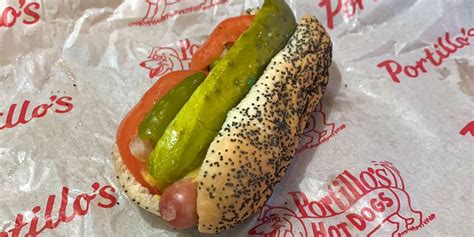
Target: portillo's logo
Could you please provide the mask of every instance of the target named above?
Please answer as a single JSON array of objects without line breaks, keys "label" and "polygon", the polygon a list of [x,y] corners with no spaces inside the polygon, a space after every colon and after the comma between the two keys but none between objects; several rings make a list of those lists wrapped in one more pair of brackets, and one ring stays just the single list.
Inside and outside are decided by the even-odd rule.
[{"label": "portillo's logo", "polygon": [[[320,0],[319,4],[318,4],[320,8],[325,8],[327,16],[327,26],[330,30],[334,28],[334,18],[342,12],[344,17],[349,18],[353,17],[356,13],[359,8],[360,11],[364,10],[364,0],[336,0],[334,5],[334,0]],[[379,0],[372,0],[373,2],[377,2]]]},{"label": "portillo's logo", "polygon": [[424,48],[424,56],[416,61],[409,64],[404,65],[395,60],[385,60],[376,65],[378,67],[385,70],[393,82],[400,83],[400,76],[403,75],[410,78],[418,78],[419,76],[428,72],[429,67],[436,67],[440,66],[448,59],[454,56],[452,55],[466,47],[472,47],[470,41],[474,39],[474,28],[460,28],[460,35],[455,37],[451,37],[449,32],[446,32],[443,37],[438,37],[437,42],[433,44],[432,48]]},{"label": "portillo's logo", "polygon": [[474,136],[474,121],[472,121],[468,123],[460,132],[461,135],[463,136],[467,136],[469,133],[473,138]]},{"label": "portillo's logo", "polygon": [[4,9],[0,9],[0,28],[10,28],[14,26],[18,23],[22,23],[27,25],[31,25],[37,23],[40,19],[40,15],[37,13],[41,6],[40,3],[35,1],[29,2],[26,0],[18,0],[18,4],[5,7]]},{"label": "portillo's logo", "polygon": [[15,103],[10,105],[7,111],[3,112],[0,111],[0,131],[13,128],[18,126],[27,124],[35,119],[39,119],[45,117],[49,113],[63,114],[68,113],[73,110],[74,106],[72,102],[73,102],[73,98],[69,96],[65,96],[59,97],[54,95],[49,98],[50,101],[39,104],[34,104],[29,100],[25,100],[20,104]]},{"label": "portillo's logo", "polygon": [[141,62],[140,66],[148,71],[149,79],[158,78],[170,72],[179,70],[183,70],[189,68],[189,64],[193,54],[200,47],[196,44],[193,43],[188,39],[178,41],[179,49],[177,49],[170,47],[154,47],[151,51],[147,59]]},{"label": "portillo's logo", "polygon": [[386,161],[382,162],[372,162],[370,167],[356,175],[346,170],[341,173],[329,184],[326,195],[318,200],[311,200],[304,192],[298,191],[288,193],[291,202],[281,206],[265,206],[260,213],[255,226],[248,231],[249,236],[281,237],[292,236],[304,237],[349,236],[373,236],[380,233],[386,236],[402,236],[409,232],[421,229],[436,217],[434,213],[424,218],[422,212],[413,208],[410,196],[405,189],[405,184],[399,171],[392,163]]},{"label": "portillo's logo", "polygon": [[128,26],[149,26],[158,24],[167,20],[173,17],[199,11],[202,10],[206,10],[216,6],[225,4],[229,2],[229,0],[144,0],[147,5],[147,10],[143,18],[137,21],[131,22]]},{"label": "portillo's logo", "polygon": [[323,109],[323,104],[321,101],[317,106],[314,112],[310,116],[304,131],[302,135],[302,140],[299,147],[297,152],[299,153],[312,148],[316,147],[325,143],[332,139],[346,128],[346,124],[337,125],[333,122],[327,121],[327,116]]},{"label": "portillo's logo", "polygon": [[51,194],[48,198],[44,206],[39,205],[32,208],[28,214],[17,214],[11,228],[6,228],[3,232],[0,228],[0,237],[37,236],[46,231],[55,229],[62,224],[68,223],[83,216],[89,214],[91,209],[96,208],[109,209],[118,205],[116,194],[116,189],[110,185],[102,185],[96,182],[91,185],[92,191],[75,195],[70,194],[70,188],[63,187],[60,195]]}]

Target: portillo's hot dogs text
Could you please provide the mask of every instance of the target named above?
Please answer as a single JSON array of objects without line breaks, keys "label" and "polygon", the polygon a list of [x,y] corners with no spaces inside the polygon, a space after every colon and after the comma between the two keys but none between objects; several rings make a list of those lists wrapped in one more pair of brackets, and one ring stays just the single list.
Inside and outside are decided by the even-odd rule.
[{"label": "portillo's hot dogs text", "polygon": [[[89,193],[83,193],[76,196],[72,197],[73,201],[68,200],[71,198],[68,187],[63,187],[60,197],[57,198],[55,194],[49,196],[45,206],[36,206],[31,209],[32,214],[32,218],[28,220],[24,220],[26,215],[22,214],[17,214],[13,227],[5,230],[0,230],[0,237],[34,236],[37,236],[45,231],[55,229],[62,223],[67,223],[72,221],[78,217],[87,215],[93,207],[93,205],[101,208],[108,209],[117,205],[117,198],[115,195],[116,191],[115,188],[109,185],[101,185],[96,182],[91,185],[92,191]],[[54,214],[52,211],[57,210]],[[60,199],[60,202],[55,201]]]},{"label": "portillo's hot dogs text", "polygon": [[49,113],[53,113],[62,114],[70,112],[74,107],[72,103],[72,97],[66,96],[59,97],[54,95],[49,98],[49,101],[38,105],[33,104],[30,100],[26,100],[19,104],[15,103],[10,105],[8,109],[4,112],[0,112],[0,131],[29,123],[32,120],[44,117]]},{"label": "portillo's hot dogs text", "polygon": [[0,28],[10,28],[14,26],[18,23],[22,23],[27,25],[31,25],[37,23],[40,19],[40,15],[37,13],[41,6],[39,2],[33,1],[35,2],[29,2],[26,0],[18,0],[18,4],[15,6],[8,6],[3,9],[0,9]]},{"label": "portillo's hot dogs text", "polygon": [[[323,236],[327,233],[333,236],[343,235],[350,236],[348,228],[350,226],[354,227],[360,231],[365,232],[372,222],[377,222],[377,217],[382,216],[386,212],[390,212],[391,215],[401,205],[396,203],[399,199],[396,189],[401,186],[392,175],[398,175],[397,169],[387,163],[385,163],[377,169],[369,168],[358,175],[354,175],[347,170],[338,175],[334,181],[328,187],[328,195],[317,201],[309,201],[307,197],[301,192],[294,192],[290,194],[300,213],[306,218],[310,217],[315,218],[329,218],[343,213],[346,221],[331,225],[331,222],[322,222],[312,223],[311,228],[316,236]],[[356,210],[348,210],[363,197],[367,202],[367,206],[362,206]],[[418,211],[418,223],[421,219],[421,213]]]},{"label": "portillo's hot dogs text", "polygon": [[456,37],[451,38],[450,33],[446,32],[443,37],[438,37],[437,42],[433,44],[433,48],[424,48],[424,56],[412,64],[408,65],[403,65],[395,60],[385,60],[377,65],[377,67],[384,69],[389,75],[392,81],[396,83],[400,83],[400,76],[404,75],[410,78],[416,78],[423,74],[427,73],[429,65],[436,67],[442,65],[444,61],[450,57],[459,50],[469,46],[471,44],[470,40],[474,39],[474,28],[467,29],[465,28],[460,29],[461,35]]},{"label": "portillo's hot dogs text", "polygon": [[[411,198],[405,189],[405,185],[399,171],[392,163],[386,161],[382,162],[373,162],[371,166],[359,173],[355,173],[345,170],[337,176],[327,187],[327,195],[313,200],[302,191],[288,192],[290,202],[282,206],[268,206],[261,211],[257,225],[249,231],[249,235],[266,236],[272,233],[285,233],[289,232],[296,236],[306,237],[313,236],[321,237],[334,236],[370,236],[375,233],[392,232],[392,236],[420,229],[434,218],[434,214],[424,221],[422,212],[413,209]],[[287,236],[279,234],[271,236]]]}]

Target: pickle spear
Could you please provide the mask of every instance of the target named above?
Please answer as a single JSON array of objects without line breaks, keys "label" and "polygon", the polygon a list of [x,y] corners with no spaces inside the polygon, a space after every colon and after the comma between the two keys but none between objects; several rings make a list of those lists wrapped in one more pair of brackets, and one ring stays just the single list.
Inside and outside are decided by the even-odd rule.
[{"label": "pickle spear", "polygon": [[175,117],[184,104],[186,103],[196,89],[206,77],[205,73],[200,72],[187,77],[174,88],[165,95],[154,105],[152,109],[142,121],[139,127],[139,137],[143,140],[149,140],[156,144],[163,134],[166,128]]},{"label": "pickle spear", "polygon": [[220,129],[225,120],[227,113],[240,102],[263,72],[269,62],[286,44],[296,29],[297,24],[291,8],[282,0],[266,0],[262,7],[255,17],[251,26],[235,43],[229,51],[216,65],[209,74],[205,81],[201,84],[165,130],[162,137],[158,141],[148,161],[147,168],[150,175],[155,179],[159,189],[163,191],[169,185],[185,176],[190,172],[200,167],[205,157],[208,148]]}]

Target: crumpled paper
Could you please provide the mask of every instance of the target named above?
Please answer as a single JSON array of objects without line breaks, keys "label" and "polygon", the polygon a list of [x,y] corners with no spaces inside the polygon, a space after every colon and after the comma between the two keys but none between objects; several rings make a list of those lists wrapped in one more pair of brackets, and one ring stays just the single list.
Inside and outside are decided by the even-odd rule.
[{"label": "crumpled paper", "polygon": [[[474,2],[469,0],[423,0],[391,1],[361,0],[290,0],[290,5],[299,19],[306,14],[316,15],[327,28],[334,45],[329,88],[323,100],[308,122],[298,154],[284,179],[276,188],[265,208],[234,230],[223,232],[222,236],[473,236],[471,214],[474,207],[472,190],[474,143]],[[177,231],[167,226],[158,218],[135,206],[121,191],[116,181],[110,154],[117,127],[123,117],[149,87],[164,73],[188,68],[191,56],[219,22],[227,17],[239,15],[246,9],[260,6],[263,1],[225,0],[65,1],[7,0],[0,3],[0,157],[1,177],[0,236],[42,235],[49,236],[201,236],[196,230]]]}]

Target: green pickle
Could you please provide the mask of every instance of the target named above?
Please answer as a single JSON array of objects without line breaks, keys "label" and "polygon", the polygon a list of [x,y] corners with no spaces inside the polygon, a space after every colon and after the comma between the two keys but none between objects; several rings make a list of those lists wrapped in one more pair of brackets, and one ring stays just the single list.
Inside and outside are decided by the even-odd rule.
[{"label": "green pickle", "polygon": [[210,144],[217,135],[226,118],[227,113],[240,102],[263,72],[269,62],[286,44],[296,29],[297,24],[291,8],[282,0],[266,0],[261,9],[257,14],[251,26],[235,43],[225,55],[213,68],[204,82],[199,86],[166,129],[163,135],[158,141],[148,160],[147,168],[150,174],[155,180],[161,190],[190,173],[201,166]]},{"label": "green pickle", "polygon": [[149,140],[156,144],[163,134],[165,130],[172,120],[175,118],[179,111],[188,100],[196,89],[203,81],[206,77],[205,73],[200,72],[187,77],[174,88],[166,94],[154,105],[152,109],[143,120],[139,126],[138,135],[143,140]]},{"label": "green pickle", "polygon": [[210,70],[211,70],[219,63],[220,59],[217,59],[213,61],[209,66]]}]

